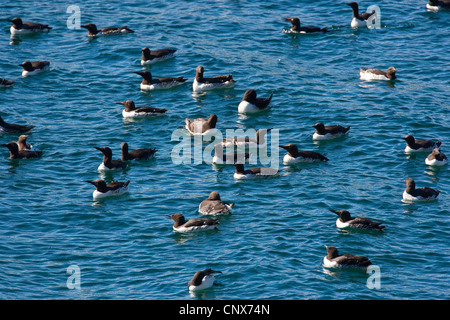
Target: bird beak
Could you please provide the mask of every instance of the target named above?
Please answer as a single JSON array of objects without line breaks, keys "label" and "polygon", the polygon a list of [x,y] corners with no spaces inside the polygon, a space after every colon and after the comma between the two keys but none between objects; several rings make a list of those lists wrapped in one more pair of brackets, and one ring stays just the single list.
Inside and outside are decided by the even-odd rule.
[{"label": "bird beak", "polygon": [[335,210],[331,210],[330,208],[330,211],[336,214],[337,216],[338,214]]},{"label": "bird beak", "polygon": [[23,68],[23,64],[24,63],[20,64],[17,66],[22,66]]},{"label": "bird beak", "polygon": [[125,102],[116,102],[116,104],[124,105]]}]

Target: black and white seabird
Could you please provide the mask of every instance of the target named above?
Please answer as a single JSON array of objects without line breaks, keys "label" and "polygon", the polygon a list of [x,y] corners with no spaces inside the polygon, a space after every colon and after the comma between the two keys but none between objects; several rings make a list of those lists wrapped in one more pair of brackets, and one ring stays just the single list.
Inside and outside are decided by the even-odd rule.
[{"label": "black and white seabird", "polygon": [[352,217],[349,211],[345,210],[329,210],[340,217],[336,220],[336,226],[339,228],[346,228],[369,229],[382,231],[385,227],[381,223],[375,222],[363,217]]},{"label": "black and white seabird", "polygon": [[235,164],[235,169],[234,178],[238,180],[248,179],[263,178],[267,178],[276,176],[279,174],[280,170],[269,167],[258,167],[245,169],[243,164]]},{"label": "black and white seabird", "polygon": [[122,141],[121,145],[122,157],[122,161],[135,160],[147,160],[153,158],[156,152],[156,148],[150,149],[152,148],[142,148],[133,150],[129,150],[128,145],[128,143]]},{"label": "black and white seabird", "polygon": [[106,27],[99,30],[98,30],[96,25],[92,23],[80,26],[88,30],[88,36],[93,37],[93,36],[102,35],[113,35],[118,34],[133,33],[134,31],[130,29],[126,26],[118,27]]},{"label": "black and white seabird", "polygon": [[12,35],[25,34],[37,32],[48,32],[48,31],[53,28],[48,26],[50,25],[31,22],[23,22],[21,18],[17,17],[16,17],[9,21],[13,23],[13,24],[10,29],[10,31]]},{"label": "black and white seabird", "polygon": [[24,133],[29,131],[35,127],[34,125],[30,126],[24,125],[14,124],[5,122],[1,116],[0,117],[0,132],[15,133]]},{"label": "black and white seabird", "polygon": [[48,61],[26,61],[21,64],[18,65],[23,67],[22,75],[23,77],[36,74],[44,71],[48,70],[50,66],[50,62]]},{"label": "black and white seabird", "polygon": [[326,27],[322,28],[313,26],[306,26],[302,27],[300,23],[300,19],[297,17],[289,17],[287,18],[283,18],[284,21],[289,21],[292,25],[292,26],[290,30],[292,32],[301,33],[305,33],[324,32],[328,32],[328,30]]},{"label": "black and white seabird", "polygon": [[434,148],[436,149],[433,149],[432,153],[427,156],[425,160],[425,164],[432,166],[442,166],[447,164],[448,163],[448,159],[446,155],[445,154],[441,152],[439,148]]},{"label": "black and white seabird", "polygon": [[224,153],[224,148],[222,144],[219,143],[214,146],[214,154],[213,158],[212,163],[217,165],[228,164],[243,163],[249,160],[252,154],[252,153],[247,152],[243,153],[236,152],[234,148],[232,149],[227,149]]},{"label": "black and white seabird", "polygon": [[336,138],[342,136],[348,132],[350,130],[350,126],[344,127],[340,125],[332,125],[326,126],[322,123],[319,122],[312,126],[316,129],[316,130],[313,135],[313,140],[324,140]]},{"label": "black and white seabird", "polygon": [[288,144],[286,145],[279,146],[289,152],[283,158],[283,163],[286,164],[292,164],[302,162],[315,162],[328,161],[330,160],[321,154],[313,151],[299,151],[297,146],[294,144]]},{"label": "black and white seabird", "polygon": [[351,22],[351,27],[354,28],[362,27],[367,26],[367,21],[372,15],[376,14],[376,11],[372,11],[371,13],[367,12],[362,14],[359,14],[359,10],[358,3],[356,2],[351,2],[346,4],[352,7],[353,13],[353,18]]},{"label": "black and white seabird", "polygon": [[5,78],[0,78],[0,86],[9,86],[15,83],[15,81],[9,80],[3,79]]},{"label": "black and white seabird", "polygon": [[339,255],[337,248],[333,246],[325,246],[327,250],[327,256],[324,257],[323,262],[324,267],[329,268],[341,267],[360,268],[366,268],[372,264],[372,263],[368,258],[363,256],[359,256],[347,253]]},{"label": "black and white seabird", "polygon": [[98,166],[98,170],[99,172],[103,171],[112,170],[123,170],[127,168],[127,163],[123,161],[119,160],[113,160],[112,157],[112,150],[108,147],[104,146],[106,147],[93,147],[96,149],[100,151],[104,154],[104,157],[102,163]]},{"label": "black and white seabird", "polygon": [[166,60],[175,56],[175,51],[176,53],[177,49],[167,48],[162,49],[154,50],[151,51],[148,47],[144,47],[142,50],[141,63],[142,66],[153,64],[153,63],[162,61]]},{"label": "black and white seabird", "polygon": [[97,189],[93,191],[93,198],[96,199],[108,197],[121,195],[127,192],[128,192],[128,186],[130,182],[129,180],[125,182],[115,181],[108,183],[107,183],[103,180],[99,179],[97,180],[89,181],[85,181],[87,182],[94,185]]},{"label": "black and white seabird", "polygon": [[41,157],[43,152],[41,151],[21,150],[19,150],[19,148],[16,142],[10,142],[8,143],[0,145],[6,147],[9,149],[10,153],[10,158],[13,159],[24,159],[35,158],[39,158]]},{"label": "black and white seabird", "polygon": [[218,192],[214,191],[210,193],[209,197],[201,202],[199,206],[199,213],[206,215],[222,215],[231,214],[234,203],[229,204],[222,201],[220,196]]},{"label": "black and white seabird", "polygon": [[211,130],[216,128],[216,126],[218,118],[216,114],[212,114],[207,118],[209,119],[202,118],[198,118],[192,119],[186,118],[185,121],[185,127],[189,132],[192,135],[202,135],[206,134]]},{"label": "black and white seabird", "polygon": [[220,271],[215,271],[210,268],[204,270],[196,272],[193,277],[188,283],[189,291],[194,291],[203,290],[211,287],[214,283],[215,279],[214,274],[217,273],[223,273]]},{"label": "black and white seabird", "polygon": [[407,144],[404,151],[405,153],[420,152],[427,152],[440,147],[442,143],[441,141],[437,141],[437,142],[429,140],[417,140],[411,135],[409,134],[402,138],[402,139],[406,141]]},{"label": "black and white seabird", "polygon": [[206,218],[194,218],[187,220],[185,218],[181,213],[176,213],[171,215],[166,215],[174,220],[173,230],[179,232],[194,232],[210,230],[216,229],[219,224],[217,220]]},{"label": "black and white seabird", "polygon": [[157,108],[145,106],[146,107],[136,107],[134,101],[130,100],[126,100],[126,101],[115,103],[118,104],[122,105],[126,108],[122,111],[122,114],[124,118],[142,117],[152,117],[162,115],[166,113],[168,109]]},{"label": "black and white seabird", "polygon": [[210,90],[220,88],[228,88],[234,86],[235,82],[236,82],[233,78],[232,74],[226,75],[221,75],[210,77],[204,77],[204,67],[199,65],[196,69],[196,74],[195,78],[193,82],[193,91],[199,91]]},{"label": "black and white seabird", "polygon": [[408,201],[427,201],[436,200],[439,194],[440,194],[440,190],[436,190],[428,187],[416,188],[416,186],[415,181],[411,178],[409,178],[405,180],[406,186],[406,188],[403,193],[403,200]]},{"label": "black and white seabird", "polygon": [[398,77],[396,77],[396,73],[398,70],[394,67],[390,67],[385,71],[374,68],[360,68],[360,79],[365,80],[394,80]]},{"label": "black and white seabird", "polygon": [[238,112],[241,113],[255,113],[267,109],[270,103],[273,96],[273,92],[268,98],[257,98],[257,94],[255,90],[253,89],[248,89],[245,93],[242,100],[238,106]]},{"label": "black and white seabird", "polygon": [[133,72],[143,77],[143,79],[139,87],[143,90],[166,89],[183,84],[187,79],[182,76],[178,77],[169,77],[153,78],[150,71],[141,71],[137,72]]},{"label": "black and white seabird", "polygon": [[441,10],[441,9],[450,10],[450,0],[428,0],[430,1],[426,4],[426,8],[430,11],[437,12]]},{"label": "black and white seabird", "polygon": [[267,128],[269,129],[258,129],[256,132],[255,138],[246,137],[242,137],[224,138],[222,141],[222,145],[229,148],[230,147],[241,146],[247,148],[254,147],[259,148],[263,148],[267,146],[267,142],[265,138],[266,134],[272,130],[272,128]]},{"label": "black and white seabird", "polygon": [[28,135],[20,135],[17,142],[16,142],[18,146],[19,150],[19,151],[24,150],[32,150],[33,148],[33,146],[27,142]]}]

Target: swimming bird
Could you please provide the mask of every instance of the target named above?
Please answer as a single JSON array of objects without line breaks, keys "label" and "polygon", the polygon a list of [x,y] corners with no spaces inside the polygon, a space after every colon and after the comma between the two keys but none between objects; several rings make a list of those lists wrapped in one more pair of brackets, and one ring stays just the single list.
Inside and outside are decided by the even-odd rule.
[{"label": "swimming bird", "polygon": [[287,17],[289,18],[284,18],[282,19],[289,22],[293,25],[292,26],[290,30],[292,32],[305,33],[324,32],[328,32],[328,31],[327,27],[323,28],[313,26],[309,26],[301,27],[300,20],[298,17]]},{"label": "swimming bird", "polygon": [[269,167],[259,167],[246,169],[244,168],[244,164],[235,164],[235,169],[234,178],[238,180],[246,179],[263,178],[267,178],[276,176],[279,174],[280,170]]},{"label": "swimming bird", "polygon": [[218,192],[214,191],[212,192],[211,192],[207,199],[204,200],[200,203],[198,212],[205,215],[223,215],[230,214],[232,213],[232,209],[235,204],[233,203],[228,204],[222,201],[220,196]]},{"label": "swimming bird", "polygon": [[315,162],[328,161],[330,160],[321,154],[313,151],[299,151],[297,146],[294,144],[288,144],[286,145],[279,146],[289,152],[283,158],[283,163],[286,164],[291,164],[301,162]]},{"label": "swimming bird", "polygon": [[122,161],[133,160],[147,160],[153,158],[156,152],[156,148],[151,149],[149,148],[143,148],[132,150],[129,151],[127,142],[122,142],[121,145],[122,157]]},{"label": "swimming bird", "polygon": [[272,130],[274,128],[271,128],[267,129],[258,129],[256,132],[255,138],[251,138],[246,136],[242,137],[224,138],[222,141],[222,146],[227,147],[232,147],[239,146],[247,148],[252,147],[265,147],[267,146],[267,142],[265,138],[266,134]]},{"label": "swimming bird", "polygon": [[432,153],[427,156],[425,160],[425,164],[432,166],[442,166],[447,164],[448,163],[448,159],[446,155],[445,154],[441,152],[439,148],[434,148],[436,149],[433,149]]},{"label": "swimming bird", "polygon": [[98,30],[96,25],[92,23],[89,23],[85,25],[80,26],[88,30],[88,36],[93,37],[93,36],[102,35],[112,35],[129,33],[133,33],[134,31],[130,29],[126,26],[118,27],[106,27],[99,30]]},{"label": "swimming bird", "polygon": [[0,132],[15,133],[24,133],[29,131],[35,127],[34,125],[30,126],[26,125],[22,125],[10,123],[5,122],[1,116],[0,117]]},{"label": "swimming bird", "polygon": [[213,285],[215,280],[214,273],[223,273],[220,271],[215,271],[210,268],[204,270],[196,272],[193,277],[188,283],[189,291],[194,291],[203,290],[209,288]]},{"label": "swimming bird", "polygon": [[367,12],[362,14],[359,14],[359,10],[358,3],[356,2],[351,2],[346,4],[352,7],[353,13],[353,18],[351,22],[351,27],[354,28],[362,27],[367,26],[367,21],[370,17],[376,13],[376,11],[372,11],[371,13]]},{"label": "swimming bird", "polygon": [[440,11],[441,9],[450,10],[450,0],[428,0],[430,1],[426,4],[426,8],[431,11],[436,12]]},{"label": "swimming bird", "polygon": [[23,67],[22,75],[23,77],[36,74],[44,71],[48,70],[50,66],[50,62],[48,61],[32,61],[34,62],[28,61],[26,61],[21,64],[18,65]]},{"label": "swimming bird", "polygon": [[212,163],[217,164],[228,164],[243,163],[250,159],[251,155],[251,153],[239,153],[234,150],[224,152],[222,144],[216,144],[214,147],[214,154],[213,158]]},{"label": "swimming bird", "polygon": [[17,142],[16,142],[18,146],[19,150],[19,151],[24,150],[32,150],[33,148],[31,144],[27,143],[27,141],[28,135],[20,135]]},{"label": "swimming bird", "polygon": [[146,107],[136,107],[134,101],[130,100],[125,100],[127,101],[120,102],[116,102],[116,104],[124,105],[125,109],[121,112],[124,118],[140,117],[151,117],[155,116],[164,115],[167,111],[167,109],[157,108],[145,106]]},{"label": "swimming bird", "polygon": [[238,112],[241,113],[253,113],[261,111],[267,109],[270,103],[273,96],[273,92],[268,98],[257,98],[257,94],[255,90],[253,89],[248,89],[245,93],[243,97],[243,99],[238,106]]},{"label": "swimming bird", "polygon": [[198,91],[215,89],[220,88],[228,88],[234,86],[235,82],[236,82],[233,78],[232,74],[226,75],[221,75],[210,77],[204,77],[204,67],[199,65],[196,69],[196,75],[193,84],[193,91]]},{"label": "swimming bird", "polygon": [[115,181],[108,183],[107,183],[103,180],[99,179],[97,180],[89,181],[85,181],[87,182],[94,185],[97,189],[93,191],[93,198],[96,199],[103,198],[111,196],[116,196],[121,195],[127,192],[128,192],[128,186],[130,182],[129,180],[125,182]]},{"label": "swimming bird", "polygon": [[327,250],[327,256],[324,257],[323,262],[324,267],[329,268],[339,267],[362,268],[366,268],[372,264],[372,263],[368,258],[363,256],[359,256],[347,253],[339,255],[337,248],[333,246],[325,246]]},{"label": "swimming bird", "polygon": [[415,181],[411,178],[409,178],[405,180],[406,186],[406,188],[403,193],[403,200],[408,201],[427,201],[436,200],[439,194],[440,194],[440,190],[436,190],[428,187],[424,187],[417,189],[416,186]]},{"label": "swimming bird", "polygon": [[345,210],[329,210],[340,217],[336,220],[336,226],[339,228],[351,228],[366,229],[370,229],[382,231],[385,227],[381,223],[375,222],[363,217],[352,217],[349,211]]},{"label": "swimming bird", "polygon": [[201,118],[192,119],[186,118],[185,121],[185,127],[189,132],[192,135],[202,135],[208,132],[208,131],[216,128],[216,126],[218,118],[216,114],[212,114],[207,118],[209,119]]},{"label": "swimming bird", "polygon": [[13,35],[20,34],[24,34],[38,32],[48,32],[48,31],[53,28],[48,26],[50,25],[31,22],[23,22],[21,18],[17,17],[16,17],[9,21],[13,23],[13,24],[10,29],[11,34]]},{"label": "swimming bird", "polygon": [[5,78],[0,78],[0,86],[9,86],[15,83],[15,81],[9,80],[3,79]]},{"label": "swimming bird", "polygon": [[151,51],[148,47],[144,47],[142,50],[141,63],[142,66],[153,64],[153,63],[162,61],[166,60],[175,56],[175,51],[176,53],[177,49],[167,48],[162,49],[154,50]]},{"label": "swimming bird", "polygon": [[98,171],[115,170],[122,170],[126,168],[127,167],[127,163],[123,161],[119,160],[113,160],[112,157],[112,150],[108,147],[104,146],[106,147],[93,147],[96,149],[100,151],[104,154],[104,157],[102,162],[98,167]]},{"label": "swimming bird", "polygon": [[360,68],[360,79],[365,80],[394,80],[398,77],[396,77],[396,73],[398,70],[394,67],[390,67],[385,71],[374,68],[365,68],[367,69]]},{"label": "swimming bird", "polygon": [[16,142],[10,142],[8,143],[0,145],[6,147],[9,149],[10,153],[10,158],[13,159],[20,159],[39,158],[41,157],[43,152],[41,151],[21,150],[19,152],[19,148]]},{"label": "swimming bird", "polygon": [[350,126],[346,127],[344,127],[340,125],[334,125],[324,126],[324,124],[319,122],[312,126],[316,129],[316,130],[313,135],[313,140],[324,140],[336,138],[345,135],[350,130]]},{"label": "swimming bird", "polygon": [[167,77],[155,78],[154,80],[150,71],[142,71],[138,72],[133,72],[142,76],[143,79],[139,87],[143,90],[166,89],[183,84],[187,79],[182,76],[178,77]]},{"label": "swimming bird", "polygon": [[406,146],[404,151],[405,153],[420,152],[424,152],[431,151],[436,148],[439,148],[443,142],[439,141],[435,142],[430,140],[417,140],[411,135],[409,134],[402,138],[402,139],[406,141]]},{"label": "swimming bird", "polygon": [[174,213],[176,214],[166,215],[174,220],[173,230],[179,232],[194,232],[210,230],[216,229],[219,224],[217,220],[206,218],[194,218],[187,220],[185,218],[181,213]]}]

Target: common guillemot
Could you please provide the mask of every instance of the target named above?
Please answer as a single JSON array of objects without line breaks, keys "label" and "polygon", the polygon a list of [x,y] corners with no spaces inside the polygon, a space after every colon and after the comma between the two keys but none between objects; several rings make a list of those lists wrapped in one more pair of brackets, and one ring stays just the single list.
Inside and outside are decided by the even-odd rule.
[{"label": "common guillemot", "polygon": [[215,279],[214,274],[217,273],[223,273],[220,271],[215,271],[210,268],[204,270],[196,272],[193,277],[188,283],[189,291],[197,291],[207,289],[214,285]]},{"label": "common guillemot", "polygon": [[267,142],[265,138],[266,134],[272,130],[272,128],[267,128],[269,129],[258,129],[256,132],[255,138],[246,137],[242,137],[224,138],[222,141],[222,146],[226,147],[230,147],[241,146],[246,148],[253,147],[259,148],[263,148],[267,146]]},{"label": "common guillemot", "polygon": [[151,51],[148,47],[146,47],[142,49],[141,63],[142,66],[149,65],[154,63],[163,61],[173,57],[175,57],[175,53],[178,49],[166,48],[162,49],[154,50]]},{"label": "common guillemot", "polygon": [[23,22],[21,18],[17,17],[16,17],[9,21],[13,23],[13,24],[10,29],[10,31],[12,35],[25,34],[37,32],[48,32],[48,31],[53,28],[48,26],[50,25],[31,22]]},{"label": "common guillemot", "polygon": [[365,80],[394,80],[398,77],[396,77],[396,73],[398,70],[394,67],[390,67],[385,71],[374,68],[365,68],[367,69],[360,68],[360,79]]},{"label": "common guillemot", "polygon": [[48,61],[32,61],[34,62],[28,61],[26,61],[21,64],[18,65],[23,67],[22,75],[23,77],[36,74],[44,71],[48,70],[50,66],[50,62]]},{"label": "common guillemot", "polygon": [[353,17],[351,23],[351,27],[354,28],[362,27],[367,26],[367,21],[372,15],[376,14],[376,11],[372,11],[371,13],[367,12],[362,14],[359,14],[359,8],[358,3],[354,2],[347,3],[351,8],[352,6],[353,13]]},{"label": "common guillemot", "polygon": [[16,142],[18,146],[19,150],[19,151],[24,150],[33,150],[33,146],[27,142],[28,135],[20,135],[17,142]]},{"label": "common guillemot", "polygon": [[431,151],[436,148],[440,147],[442,143],[441,141],[437,141],[437,142],[429,140],[417,140],[411,135],[409,134],[402,138],[402,139],[406,141],[407,144],[404,150],[405,153],[420,152],[424,152]]},{"label": "common guillemot", "polygon": [[197,91],[210,90],[220,88],[228,88],[234,86],[235,82],[236,82],[233,78],[232,74],[226,75],[221,75],[210,77],[204,77],[204,66],[198,66],[196,70],[196,74],[195,78],[193,82],[193,91]]},{"label": "common guillemot", "polygon": [[403,193],[403,200],[408,201],[429,201],[436,200],[439,194],[440,194],[440,190],[436,190],[428,187],[416,188],[416,186],[415,181],[411,178],[409,178],[405,180],[406,186],[406,188]]},{"label": "common guillemot", "polygon": [[314,162],[329,161],[329,159],[321,154],[313,151],[299,151],[297,146],[294,144],[288,144],[279,147],[284,149],[289,152],[283,158],[283,163],[286,164],[292,164],[302,162]]},{"label": "common guillemot", "polygon": [[336,226],[339,228],[346,228],[369,229],[382,231],[385,227],[381,223],[375,222],[363,217],[352,217],[349,211],[345,210],[329,210],[340,217],[336,220]]},{"label": "common guillemot", "polygon": [[445,154],[441,152],[439,148],[434,148],[436,149],[433,149],[432,153],[427,156],[425,160],[425,164],[432,166],[442,166],[447,164],[448,163],[448,159],[446,155]]},{"label": "common guillemot", "polygon": [[0,132],[4,132],[11,133],[15,132],[16,133],[24,133],[29,131],[35,127],[34,125],[29,126],[27,125],[22,125],[10,123],[5,122],[1,116],[0,117]]},{"label": "common guillemot", "polygon": [[125,100],[127,101],[120,102],[116,102],[116,104],[124,105],[125,109],[121,111],[124,118],[143,117],[152,117],[156,116],[163,115],[167,112],[167,109],[158,108],[143,106],[145,107],[136,107],[134,101],[130,100]]},{"label": "common guillemot", "polygon": [[243,164],[235,164],[235,169],[234,178],[238,180],[248,179],[263,178],[267,178],[276,176],[279,174],[280,170],[269,167],[261,167],[251,168],[245,169]]},{"label": "common guillemot", "polygon": [[206,215],[222,215],[231,214],[234,203],[229,204],[222,201],[220,196],[218,192],[214,191],[212,192],[211,192],[207,199],[203,200],[200,204],[198,209],[199,213]]},{"label": "common guillemot", "polygon": [[103,180],[99,179],[97,180],[89,181],[85,181],[87,182],[94,185],[97,189],[93,191],[93,197],[94,199],[98,199],[112,196],[116,196],[121,195],[128,192],[128,186],[130,182],[129,180],[125,182],[115,181],[108,183],[107,183]]},{"label": "common guillemot", "polygon": [[360,268],[366,268],[372,264],[372,263],[367,257],[363,256],[359,256],[347,253],[339,255],[337,248],[333,246],[325,246],[327,250],[327,256],[324,257],[323,262],[324,267],[329,268],[341,267]]},{"label": "common guillemot", "polygon": [[268,98],[257,98],[257,94],[255,90],[253,89],[248,89],[245,93],[243,97],[243,99],[238,106],[238,112],[241,113],[254,113],[262,111],[267,109],[270,103],[273,96],[273,92]]},{"label": "common guillemot", "polygon": [[176,86],[182,85],[187,79],[182,76],[178,77],[169,77],[153,78],[150,71],[142,71],[138,72],[134,72],[139,75],[140,75],[143,79],[140,85],[141,90],[167,89]]},{"label": "common guillemot", "polygon": [[128,143],[122,141],[121,145],[122,157],[122,161],[135,160],[147,160],[153,158],[156,152],[156,148],[142,148],[133,150],[129,150],[128,145]]},{"label": "common guillemot", "polygon": [[223,164],[228,164],[243,163],[249,160],[252,154],[253,153],[239,153],[234,150],[234,148],[232,149],[225,150],[225,154],[224,152],[222,144],[216,144],[214,147],[214,154],[212,162],[214,164],[222,165]]},{"label": "common guillemot", "polygon": [[312,26],[306,26],[302,27],[300,21],[301,20],[297,17],[290,17],[286,18],[283,18],[284,21],[289,21],[292,25],[290,32],[301,33],[307,33],[324,32],[328,32],[328,31],[327,27],[323,28]]},{"label": "common guillemot", "polygon": [[216,127],[217,122],[218,118],[216,114],[212,114],[207,118],[209,119],[202,118],[198,118],[192,119],[186,118],[185,121],[185,127],[191,135],[203,135],[209,132],[209,130],[215,129]]},{"label": "common guillemot", "polygon": [[333,139],[342,136],[347,133],[350,129],[350,126],[344,127],[340,125],[330,125],[326,126],[322,123],[318,122],[320,123],[317,123],[313,126],[316,130],[313,135],[313,140],[322,140]]},{"label": "common guillemot", "polygon": [[206,218],[194,218],[187,220],[185,218],[181,213],[174,213],[176,214],[166,215],[174,220],[173,230],[177,232],[194,232],[210,230],[216,229],[219,224],[218,220]]},{"label": "common guillemot", "polygon": [[112,150],[108,147],[104,146],[106,147],[93,147],[96,149],[100,151],[104,154],[104,157],[102,163],[98,166],[98,170],[99,172],[103,171],[112,170],[123,170],[127,167],[127,163],[123,161],[119,160],[113,160],[112,157]]},{"label": "common guillemot", "polygon": [[39,158],[42,156],[43,152],[41,151],[21,150],[19,152],[19,148],[16,142],[10,142],[8,143],[0,145],[6,147],[9,149],[11,159],[24,159],[35,158]]},{"label": "common guillemot", "polygon": [[92,23],[89,23],[85,25],[80,26],[88,30],[88,36],[93,37],[93,36],[102,35],[113,35],[118,34],[133,33],[134,31],[130,29],[126,26],[118,27],[106,27],[99,30],[98,30],[96,25]]}]

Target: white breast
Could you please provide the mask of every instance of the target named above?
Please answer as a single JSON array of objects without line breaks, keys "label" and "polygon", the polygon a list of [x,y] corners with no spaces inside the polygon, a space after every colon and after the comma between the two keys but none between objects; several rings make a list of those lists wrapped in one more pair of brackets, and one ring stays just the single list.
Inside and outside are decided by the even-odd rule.
[{"label": "white breast", "polygon": [[124,186],[124,187],[114,190],[111,190],[103,193],[96,190],[93,193],[93,199],[99,199],[114,196],[118,196],[128,192],[128,186]]},{"label": "white breast", "polygon": [[366,21],[363,21],[356,18],[353,18],[351,22],[351,27],[354,28],[363,27],[367,26],[367,25]]},{"label": "white breast", "polygon": [[194,78],[193,87],[193,91],[204,91],[216,89],[221,88],[228,88],[233,86],[235,82],[231,81],[227,81],[223,83],[200,83],[195,79]]},{"label": "white breast", "polygon": [[390,80],[386,76],[372,73],[370,72],[364,71],[360,71],[360,79],[365,80]]},{"label": "white breast", "polygon": [[191,291],[195,291],[202,290],[209,288],[214,285],[215,278],[213,274],[205,276],[202,280],[202,282],[200,285],[196,286],[193,285],[189,286],[189,290]]},{"label": "white breast", "polygon": [[406,192],[406,190],[404,191],[402,196],[403,200],[408,201],[421,201],[425,200],[424,198],[420,197],[415,197],[410,194]]},{"label": "white breast", "polygon": [[200,226],[185,227],[181,226],[176,228],[177,227],[173,227],[173,229],[174,231],[183,233],[186,232],[195,232],[209,230],[215,229],[217,227],[214,225],[202,225]]},{"label": "white breast", "polygon": [[429,11],[436,12],[440,11],[439,10],[439,6],[433,6],[428,3],[427,2],[426,7]]},{"label": "white breast", "polygon": [[413,149],[411,148],[407,145],[405,148],[404,152],[407,153],[419,152],[423,152],[432,151],[433,147],[429,148],[423,148]]},{"label": "white breast", "polygon": [[336,226],[339,228],[344,228],[349,227],[350,224],[349,223],[340,221],[339,217],[336,221]]},{"label": "white breast", "polygon": [[436,159],[430,160],[427,158],[425,160],[425,164],[432,166],[442,166],[447,164],[448,163],[448,159],[443,159],[445,160],[440,161]]},{"label": "white breast", "polygon": [[119,171],[123,169],[124,168],[114,168],[114,167],[111,169],[105,166],[103,162],[98,166],[98,172],[113,170],[115,170]]},{"label": "white breast", "polygon": [[241,113],[255,113],[261,111],[257,106],[246,101],[241,101],[238,107],[238,112]]},{"label": "white breast", "polygon": [[49,69],[49,66],[46,66],[41,69],[36,69],[32,71],[28,71],[24,70],[22,72],[22,76],[24,77],[34,75],[47,70]]},{"label": "white breast", "polygon": [[328,133],[324,135],[321,135],[315,132],[313,135],[313,140],[326,140],[333,139],[339,137],[343,135],[343,133],[339,133],[335,134]]},{"label": "white breast", "polygon": [[337,262],[328,260],[326,256],[325,256],[323,260],[323,263],[324,267],[329,268],[337,267],[338,266]]},{"label": "white breast", "polygon": [[11,26],[10,31],[11,34],[13,35],[28,34],[36,32],[48,32],[49,30],[48,28],[40,29],[17,29],[13,27],[15,26]]}]

